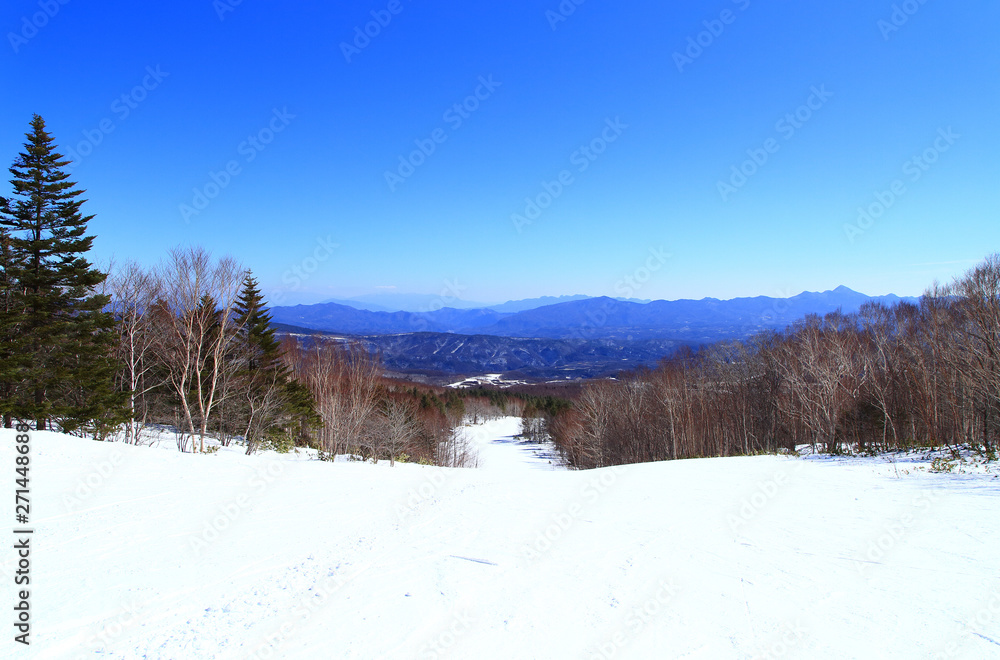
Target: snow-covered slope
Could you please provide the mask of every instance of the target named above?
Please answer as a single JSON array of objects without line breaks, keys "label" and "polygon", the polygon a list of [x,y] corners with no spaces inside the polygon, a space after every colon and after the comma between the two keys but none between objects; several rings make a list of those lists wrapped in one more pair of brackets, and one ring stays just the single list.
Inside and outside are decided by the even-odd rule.
[{"label": "snow-covered slope", "polygon": [[538,443],[526,441],[518,437],[521,428],[520,419],[516,417],[508,417],[479,424],[465,424],[461,430],[475,451],[477,459],[476,467],[480,469],[504,471],[515,474],[522,473],[525,469],[542,470],[563,470],[567,469],[558,453],[551,443]]},{"label": "snow-covered slope", "polygon": [[[1000,480],[990,474],[931,474],[912,463],[891,464],[883,460],[768,457],[692,460],[583,472],[540,470],[493,454],[478,470],[309,461],[304,455],[190,455],[34,433],[32,444],[32,645],[27,655],[8,638],[1,647],[35,658],[940,658],[1000,658]],[[0,461],[9,476],[2,512],[13,529],[14,452],[12,431],[0,431]],[[510,434],[514,421],[501,419],[473,431],[487,454],[505,444],[486,442]],[[15,562],[10,531],[0,559],[8,586]]]}]

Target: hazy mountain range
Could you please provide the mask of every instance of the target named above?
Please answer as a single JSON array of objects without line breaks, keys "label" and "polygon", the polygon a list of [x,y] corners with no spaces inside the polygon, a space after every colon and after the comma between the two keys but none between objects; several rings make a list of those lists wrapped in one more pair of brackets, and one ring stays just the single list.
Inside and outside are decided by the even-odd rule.
[{"label": "hazy mountain range", "polygon": [[351,335],[388,335],[424,332],[518,338],[647,340],[664,339],[687,343],[705,343],[732,338],[742,338],[764,329],[780,329],[809,314],[823,314],[839,309],[846,313],[857,311],[865,301],[876,300],[893,305],[904,299],[894,295],[870,297],[842,286],[834,290],[817,293],[807,292],[785,299],[764,296],[726,300],[712,299],[643,302],[579,296],[512,301],[498,306],[460,309],[449,307],[427,312],[371,310],[336,302],[270,308],[274,322],[302,328]]},{"label": "hazy mountain range", "polygon": [[[384,293],[375,293],[344,299],[328,299],[319,304],[334,303],[367,311],[386,312],[395,312],[400,311],[416,313],[422,313],[447,307],[457,309],[488,309],[503,313],[515,313],[553,304],[587,299],[591,296],[579,295],[549,296],[537,298],[511,301],[500,304],[488,304],[462,300],[445,295]],[[649,300],[633,300],[633,302],[645,303]]]}]

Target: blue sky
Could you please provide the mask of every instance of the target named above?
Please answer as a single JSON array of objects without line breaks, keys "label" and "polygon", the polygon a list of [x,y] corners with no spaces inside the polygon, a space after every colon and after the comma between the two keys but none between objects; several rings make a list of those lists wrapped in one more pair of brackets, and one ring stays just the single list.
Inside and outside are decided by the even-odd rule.
[{"label": "blue sky", "polygon": [[998,179],[1000,80],[1000,5],[990,0],[813,3],[716,0],[688,3],[527,0],[488,4],[423,0],[271,3],[200,0],[153,4],[7,0],[0,11],[0,72],[5,98],[0,110],[0,161],[13,162],[32,114],[41,113],[64,152],[75,154],[74,178],[87,190],[98,263],[111,257],[154,263],[173,245],[197,244],[244,261],[279,302],[305,302],[377,292],[425,293],[483,301],[578,293],[667,299],[759,295],[783,296],[844,285],[871,294],[917,295],[936,278],[945,282],[1000,246]]}]

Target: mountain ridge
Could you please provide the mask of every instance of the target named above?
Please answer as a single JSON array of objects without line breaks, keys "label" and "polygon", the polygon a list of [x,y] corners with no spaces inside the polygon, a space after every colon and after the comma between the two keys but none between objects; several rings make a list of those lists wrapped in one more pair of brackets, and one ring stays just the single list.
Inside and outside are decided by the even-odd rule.
[{"label": "mountain ridge", "polygon": [[[518,338],[567,339],[666,339],[688,343],[708,343],[725,339],[740,339],[766,329],[781,329],[810,314],[823,315],[832,311],[855,312],[867,301],[877,301],[890,305],[918,300],[894,295],[869,296],[839,285],[836,289],[822,292],[804,292],[788,298],[760,296],[721,300],[713,298],[650,301],[645,303],[602,297],[570,296],[571,300],[510,312],[499,311],[494,307],[459,309],[448,307],[426,312],[388,312],[364,310],[334,302],[305,305],[270,307],[274,322],[320,331],[358,335],[402,334],[422,332],[468,334]],[[528,304],[532,301],[513,301]]]}]

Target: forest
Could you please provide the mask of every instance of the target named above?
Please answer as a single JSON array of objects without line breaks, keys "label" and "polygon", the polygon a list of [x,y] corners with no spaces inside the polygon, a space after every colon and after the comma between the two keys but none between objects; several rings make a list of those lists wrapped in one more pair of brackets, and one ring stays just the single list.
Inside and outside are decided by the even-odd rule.
[{"label": "forest", "polygon": [[832,454],[848,452],[874,453],[964,444],[991,459],[995,457],[1000,420],[1000,255],[994,254],[947,286],[934,284],[916,304],[866,304],[858,314],[811,315],[781,332],[764,332],[744,341],[717,343],[694,350],[681,349],[654,369],[622,374],[618,379],[588,384],[571,410],[546,418],[546,426],[573,466],[584,468],[670,459],[791,451],[801,445]]}]

